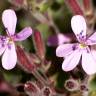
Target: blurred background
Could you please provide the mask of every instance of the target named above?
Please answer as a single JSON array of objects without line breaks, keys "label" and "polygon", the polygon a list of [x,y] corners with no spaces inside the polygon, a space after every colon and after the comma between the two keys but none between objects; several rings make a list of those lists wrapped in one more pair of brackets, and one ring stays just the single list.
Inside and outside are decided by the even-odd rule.
[{"label": "blurred background", "polygon": [[[23,28],[27,26],[31,26],[33,33],[29,38],[21,42],[16,42],[16,45],[20,47],[20,51],[17,46],[17,53],[18,59],[17,64],[15,68],[11,70],[7,70],[3,69],[2,64],[1,62],[0,67],[0,96],[96,96],[96,75],[88,76],[83,70],[80,64],[74,70],[69,72],[65,72],[63,71],[61,65],[62,67],[63,58],[56,57],[56,49],[59,44],[65,43],[76,42],[75,36],[74,35],[72,31],[70,22],[72,16],[77,14],[82,15],[86,18],[87,23],[89,32],[88,34],[91,34],[90,31],[95,31],[96,27],[95,17],[96,13],[95,11],[96,9],[96,0],[0,0],[0,35],[4,35],[6,34],[2,21],[2,12],[7,9],[13,9],[16,13],[17,17],[17,21],[16,32],[20,32]],[[22,55],[18,54],[18,52],[24,54]],[[35,66],[32,71],[32,66]],[[26,66],[29,64],[28,69]],[[20,59],[23,58],[23,61]]]}]

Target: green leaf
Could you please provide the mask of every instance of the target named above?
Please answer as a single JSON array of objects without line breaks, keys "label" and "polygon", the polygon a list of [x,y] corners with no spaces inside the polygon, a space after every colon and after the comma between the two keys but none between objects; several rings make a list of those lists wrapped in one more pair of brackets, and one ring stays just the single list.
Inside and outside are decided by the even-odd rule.
[{"label": "green leaf", "polygon": [[92,92],[93,90],[96,91],[96,76],[95,76],[90,79],[92,80],[89,80],[89,88]]},{"label": "green leaf", "polygon": [[12,84],[17,84],[15,83],[21,82],[19,81],[23,78],[22,77],[21,71],[16,69],[17,70],[6,71],[5,70],[3,74],[5,79],[5,80]]}]

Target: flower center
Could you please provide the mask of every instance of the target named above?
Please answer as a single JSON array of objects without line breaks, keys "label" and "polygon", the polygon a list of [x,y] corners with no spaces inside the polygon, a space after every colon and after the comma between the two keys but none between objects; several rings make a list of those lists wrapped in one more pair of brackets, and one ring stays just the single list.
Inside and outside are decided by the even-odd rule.
[{"label": "flower center", "polygon": [[6,29],[8,40],[7,38],[8,42],[9,43],[15,42],[14,41],[8,30],[8,28],[5,28],[5,31]]},{"label": "flower center", "polygon": [[81,43],[79,44],[80,48],[84,48],[88,46],[87,45],[83,43]]},{"label": "flower center", "polygon": [[8,37],[8,43],[10,44],[14,42],[14,40],[10,37]]}]

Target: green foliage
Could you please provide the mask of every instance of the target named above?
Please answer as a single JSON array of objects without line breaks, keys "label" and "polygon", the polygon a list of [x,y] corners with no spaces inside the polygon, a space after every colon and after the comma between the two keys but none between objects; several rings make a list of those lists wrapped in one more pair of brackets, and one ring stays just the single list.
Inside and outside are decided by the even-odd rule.
[{"label": "green foliage", "polygon": [[92,91],[96,91],[96,76],[94,75],[91,79],[90,81],[89,79],[89,89]]}]

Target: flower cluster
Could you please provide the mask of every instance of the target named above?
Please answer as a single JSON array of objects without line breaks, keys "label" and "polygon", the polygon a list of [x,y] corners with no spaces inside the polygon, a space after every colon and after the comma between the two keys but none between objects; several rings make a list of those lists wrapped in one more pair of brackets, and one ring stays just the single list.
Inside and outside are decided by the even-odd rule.
[{"label": "flower cluster", "polygon": [[15,41],[20,41],[24,40],[29,37],[32,33],[32,31],[31,27],[27,27],[23,29],[23,30],[18,33],[15,34],[15,30],[17,21],[17,18],[15,13],[14,10],[10,9],[8,9],[4,11],[2,15],[2,21],[4,25],[7,35],[8,36],[1,36],[0,34],[0,55],[2,55],[3,53],[2,60],[2,65],[4,69],[9,70],[14,68],[16,64],[17,60],[17,57],[15,45]]},{"label": "flower cluster", "polygon": [[71,25],[72,29],[76,36],[77,37],[78,43],[68,44],[62,44],[57,47],[56,51],[56,55],[59,57],[64,57],[65,59],[62,64],[62,69],[65,71],[69,71],[73,69],[77,66],[79,62],[81,57],[82,57],[82,66],[85,72],[90,75],[96,73],[96,51],[93,46],[94,45],[96,44],[96,32],[91,36],[90,37],[86,36],[86,29],[87,31],[86,23],[84,17],[80,15],[75,15],[77,16],[73,16],[71,20]]}]

